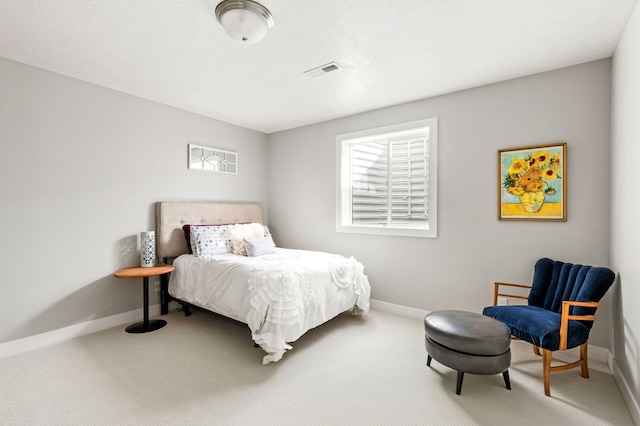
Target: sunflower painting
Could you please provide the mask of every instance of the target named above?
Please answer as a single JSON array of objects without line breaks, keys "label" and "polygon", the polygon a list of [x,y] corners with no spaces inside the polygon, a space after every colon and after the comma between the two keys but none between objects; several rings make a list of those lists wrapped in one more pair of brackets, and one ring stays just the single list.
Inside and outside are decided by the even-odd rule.
[{"label": "sunflower painting", "polygon": [[566,178],[565,174],[566,143],[499,150],[498,155],[499,177],[499,220],[533,220],[566,221]]}]

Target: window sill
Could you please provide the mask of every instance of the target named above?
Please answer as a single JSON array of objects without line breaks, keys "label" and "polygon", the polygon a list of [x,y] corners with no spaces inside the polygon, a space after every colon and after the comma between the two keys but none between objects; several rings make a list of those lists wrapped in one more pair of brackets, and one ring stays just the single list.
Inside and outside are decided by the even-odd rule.
[{"label": "window sill", "polygon": [[399,227],[364,226],[348,225],[348,226],[337,224],[336,227],[336,232],[341,233],[350,233],[374,235],[399,236],[409,237],[432,238],[437,238],[437,233],[436,229],[427,229],[423,227],[419,228]]}]

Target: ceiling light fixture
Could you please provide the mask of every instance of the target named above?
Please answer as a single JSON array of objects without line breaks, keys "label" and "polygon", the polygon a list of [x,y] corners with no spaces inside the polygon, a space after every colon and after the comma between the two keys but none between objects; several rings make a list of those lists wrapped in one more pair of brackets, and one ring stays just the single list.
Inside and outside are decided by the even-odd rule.
[{"label": "ceiling light fixture", "polygon": [[272,27],[274,22],[271,14],[268,9],[256,2],[251,0],[225,0],[218,4],[215,10],[216,18],[230,37],[238,41],[249,44],[256,43],[263,39],[266,34]]}]

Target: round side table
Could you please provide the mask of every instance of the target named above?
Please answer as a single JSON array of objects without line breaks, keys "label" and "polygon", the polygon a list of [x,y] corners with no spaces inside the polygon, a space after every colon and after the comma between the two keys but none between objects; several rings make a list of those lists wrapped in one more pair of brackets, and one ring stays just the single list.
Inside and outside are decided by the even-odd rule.
[{"label": "round side table", "polygon": [[144,333],[154,331],[163,327],[166,325],[166,321],[158,319],[149,320],[149,297],[148,293],[149,281],[149,277],[153,276],[162,275],[171,272],[176,268],[172,265],[161,265],[150,267],[135,267],[122,269],[115,272],[113,276],[120,278],[143,278],[144,320],[140,322],[128,326],[124,331],[131,333]]}]

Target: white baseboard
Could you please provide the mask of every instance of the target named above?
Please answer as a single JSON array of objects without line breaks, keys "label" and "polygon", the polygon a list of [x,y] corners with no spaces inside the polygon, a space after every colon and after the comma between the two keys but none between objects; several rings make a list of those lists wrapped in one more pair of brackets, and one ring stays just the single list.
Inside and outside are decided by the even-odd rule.
[{"label": "white baseboard", "polygon": [[633,420],[635,425],[640,425],[640,407],[637,400],[636,400],[629,384],[623,375],[614,359],[613,358],[611,364],[613,367],[613,375],[617,385],[620,391],[627,408]]},{"label": "white baseboard", "polygon": [[373,299],[370,299],[370,305],[371,309],[389,313],[397,315],[414,319],[418,319],[423,320],[425,316],[430,312],[425,310],[385,302]]},{"label": "white baseboard", "polygon": [[[424,310],[371,299],[370,302],[371,309],[377,310],[414,319],[423,320],[429,311]],[[588,358],[609,365],[609,369],[611,370],[611,366],[609,362],[611,357],[610,351],[606,348],[596,346],[589,344],[589,354]],[[574,348],[563,352],[568,355],[579,357],[579,348]],[[562,359],[562,355],[560,355],[559,359]]]},{"label": "white baseboard", "polygon": [[[0,358],[40,348],[67,340],[113,327],[140,321],[143,317],[143,308],[108,317],[90,321],[4,343],[0,343]],[[423,320],[429,311],[371,299],[370,304],[372,309],[419,320]],[[596,346],[589,345],[589,358],[607,364],[612,372],[611,355],[608,349]],[[149,306],[149,312],[152,317],[160,314],[160,304]]]},{"label": "white baseboard", "polygon": [[[143,318],[143,308],[135,310],[70,326],[0,344],[0,358],[6,357],[37,349],[47,346],[106,329],[130,323],[140,322]],[[149,316],[160,315],[160,304],[149,306]]]}]

